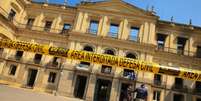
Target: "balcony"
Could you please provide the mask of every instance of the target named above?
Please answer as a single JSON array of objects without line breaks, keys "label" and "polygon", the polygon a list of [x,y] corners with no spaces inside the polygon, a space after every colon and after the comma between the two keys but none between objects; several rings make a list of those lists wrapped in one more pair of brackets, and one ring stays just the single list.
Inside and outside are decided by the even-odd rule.
[{"label": "balcony", "polygon": [[196,57],[197,59],[196,52],[188,51],[174,48],[166,47],[157,47],[157,51],[165,52],[170,53],[174,53],[175,54],[187,56]]},{"label": "balcony", "polygon": [[130,35],[128,37],[129,42],[130,41],[139,42],[140,40],[140,38],[136,36]]},{"label": "balcony", "polygon": [[201,88],[195,88],[193,89],[192,90],[193,94],[201,96]]},{"label": "balcony", "polygon": [[161,80],[154,79],[152,82],[152,86],[160,88],[165,88],[166,85],[164,81],[163,83]]},{"label": "balcony", "polygon": [[93,29],[89,28],[88,30],[88,34],[89,33],[93,35],[97,35],[98,30],[97,29]]},{"label": "balcony", "polygon": [[22,60],[22,56],[14,55],[12,55],[8,57],[8,59],[17,61],[21,61]]},{"label": "balcony", "polygon": [[110,32],[109,31],[108,36],[114,38],[118,38],[118,33]]},{"label": "balcony", "polygon": [[78,71],[91,72],[91,68],[90,64],[86,64],[81,62],[82,63],[80,63],[76,65],[75,66],[75,70]]},{"label": "balcony", "polygon": [[41,59],[34,59],[33,62],[35,64],[40,64],[41,63]]},{"label": "balcony", "polygon": [[186,86],[181,85],[183,84],[176,84],[172,86],[172,90],[180,92],[188,92],[188,87]]},{"label": "balcony", "polygon": [[57,62],[50,61],[50,62],[46,64],[46,68],[57,69],[59,69],[59,63]]}]

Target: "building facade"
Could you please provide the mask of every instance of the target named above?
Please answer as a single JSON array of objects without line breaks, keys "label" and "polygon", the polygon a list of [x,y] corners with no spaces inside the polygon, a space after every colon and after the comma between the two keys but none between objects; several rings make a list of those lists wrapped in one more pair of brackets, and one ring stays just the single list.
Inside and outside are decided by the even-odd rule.
[{"label": "building facade", "polygon": [[[194,69],[201,69],[201,27],[193,26],[191,23],[187,24],[182,24],[172,21],[161,21],[154,11],[144,10],[120,0],[112,0],[96,2],[83,2],[76,6],[70,6],[65,3],[63,5],[43,3],[34,2],[30,0],[0,0],[0,35],[1,39],[8,39],[48,45],[58,47],[63,47],[67,49],[89,51],[101,54],[107,54],[158,63],[165,66],[184,67]],[[148,101],[201,101],[201,82],[181,79],[172,76],[156,74],[144,72],[129,70],[121,68],[68,59],[30,52],[1,48],[0,51],[0,80],[5,81],[9,84],[21,87],[49,93],[55,93],[64,96],[79,98],[88,101],[123,101],[123,93],[130,84],[134,89],[144,82],[148,90]]]}]

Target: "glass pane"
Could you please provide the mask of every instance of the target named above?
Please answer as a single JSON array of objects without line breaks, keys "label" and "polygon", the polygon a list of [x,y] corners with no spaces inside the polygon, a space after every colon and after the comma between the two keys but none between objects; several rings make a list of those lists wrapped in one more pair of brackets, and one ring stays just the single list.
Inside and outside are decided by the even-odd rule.
[{"label": "glass pane", "polygon": [[69,24],[64,24],[63,29],[65,30],[70,29],[71,25]]},{"label": "glass pane", "polygon": [[98,29],[98,21],[91,21],[90,24],[89,32],[92,33],[97,33]]},{"label": "glass pane", "polygon": [[109,36],[113,37],[117,37],[118,31],[118,27],[120,27],[116,24],[111,24],[110,27]]},{"label": "glass pane", "polygon": [[139,28],[131,27],[130,34],[130,40],[137,41],[137,37],[139,32]]}]

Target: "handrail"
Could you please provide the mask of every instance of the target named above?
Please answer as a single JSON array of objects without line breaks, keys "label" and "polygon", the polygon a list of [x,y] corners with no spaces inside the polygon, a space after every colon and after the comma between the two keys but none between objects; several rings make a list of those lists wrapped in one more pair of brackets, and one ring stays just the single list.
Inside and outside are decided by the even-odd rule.
[{"label": "handrail", "polygon": [[171,53],[177,54],[181,55],[193,57],[197,58],[201,58],[201,57],[197,56],[197,52],[195,52],[187,50],[182,50],[174,48],[168,47],[157,47],[157,49],[155,50],[169,53]]},{"label": "handrail", "polygon": [[72,30],[72,27],[68,28],[70,29],[65,29],[59,28],[61,29],[53,28],[48,28],[41,26],[31,25],[31,26],[27,24],[22,23],[17,21],[16,18],[9,19],[9,13],[5,11],[1,6],[0,9],[2,9],[4,11],[5,15],[3,15],[6,19],[7,17],[7,20],[13,23],[18,29],[23,28],[27,28],[34,31],[43,31],[43,33],[45,29],[46,29],[50,30],[45,32],[56,33],[58,33],[63,34],[69,31],[70,30]]}]

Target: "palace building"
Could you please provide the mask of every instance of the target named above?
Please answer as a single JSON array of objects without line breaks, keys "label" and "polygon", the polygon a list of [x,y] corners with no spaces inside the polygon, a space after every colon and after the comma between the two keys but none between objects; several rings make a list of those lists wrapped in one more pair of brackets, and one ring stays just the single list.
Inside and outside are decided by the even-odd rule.
[{"label": "palace building", "polygon": [[[42,44],[57,47],[63,47],[67,49],[88,51],[100,54],[106,54],[152,62],[165,66],[182,67],[193,69],[201,69],[201,27],[192,25],[192,23],[186,24],[177,23],[172,20],[170,21],[166,21],[160,20],[158,15],[152,10],[145,10],[120,0],[112,0],[93,2],[82,2],[75,6],[69,6],[67,1],[62,4],[51,4],[47,2],[41,3],[28,0],[0,0],[0,38]],[[137,71],[116,67],[57,57],[36,53],[5,48],[0,48],[0,81],[5,82],[10,85],[27,89],[31,89],[36,91],[56,94],[69,97],[82,99],[88,101],[123,101],[123,92],[127,89],[130,84],[134,89],[144,83],[148,90],[148,101],[201,101],[201,82],[183,79],[172,76]]]}]

